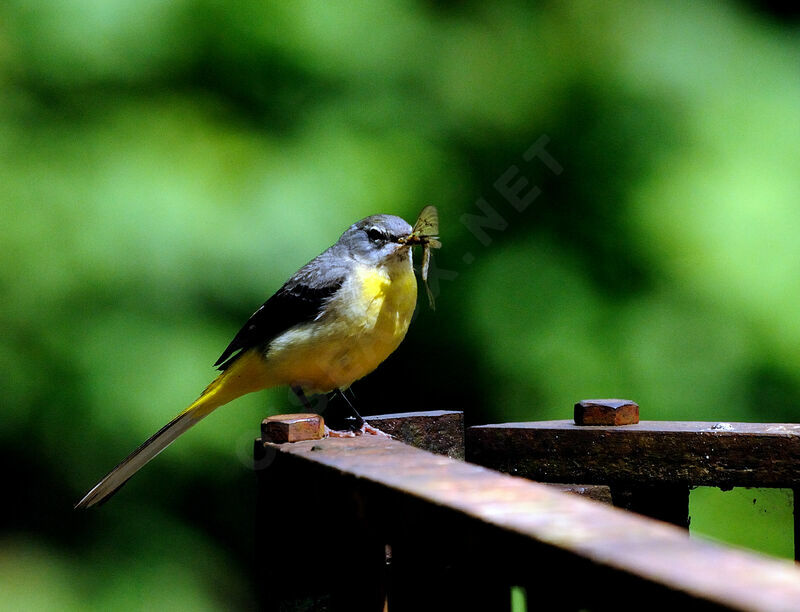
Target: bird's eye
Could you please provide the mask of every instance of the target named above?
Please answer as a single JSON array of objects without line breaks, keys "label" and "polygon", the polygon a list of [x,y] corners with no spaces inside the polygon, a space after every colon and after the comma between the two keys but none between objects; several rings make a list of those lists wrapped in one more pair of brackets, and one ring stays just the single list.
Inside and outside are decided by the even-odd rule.
[{"label": "bird's eye", "polygon": [[383,231],[376,227],[372,227],[367,230],[367,235],[370,241],[374,242],[378,242],[386,240],[387,236]]}]

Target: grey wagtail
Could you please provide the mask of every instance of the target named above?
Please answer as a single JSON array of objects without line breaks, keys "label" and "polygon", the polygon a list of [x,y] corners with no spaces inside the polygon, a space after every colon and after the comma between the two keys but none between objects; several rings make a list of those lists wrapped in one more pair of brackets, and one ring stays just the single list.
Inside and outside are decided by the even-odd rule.
[{"label": "grey wagtail", "polygon": [[304,393],[322,393],[345,390],[355,381],[370,373],[397,348],[405,336],[416,305],[417,287],[412,264],[412,244],[424,245],[426,265],[430,246],[438,247],[438,217],[435,207],[427,206],[414,228],[396,215],[376,215],[367,217],[349,227],[335,244],[301,268],[252,315],[214,364],[223,372],[203,391],[198,399],[137,448],[98,483],[74,507],[87,508],[103,503],[140,469],[183,433],[217,408],[247,393],[287,384],[306,402]]}]

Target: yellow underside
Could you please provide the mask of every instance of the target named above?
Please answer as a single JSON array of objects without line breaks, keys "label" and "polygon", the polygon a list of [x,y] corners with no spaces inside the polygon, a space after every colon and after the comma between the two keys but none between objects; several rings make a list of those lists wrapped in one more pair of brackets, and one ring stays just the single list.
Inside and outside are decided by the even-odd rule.
[{"label": "yellow underside", "polygon": [[336,295],[320,319],[291,328],[270,343],[266,355],[254,348],[239,358],[205,390],[202,396],[184,411],[201,418],[216,408],[244,394],[280,385],[298,385],[308,392],[325,392],[346,387],[372,371],[396,349],[405,336],[416,304],[417,286],[410,262],[404,260],[391,267],[372,268],[360,265]]},{"label": "yellow underside", "polygon": [[405,337],[416,303],[416,282],[410,264],[405,269],[392,275],[384,269],[357,268],[351,282],[344,286],[321,319],[295,328],[284,334],[272,343],[267,354],[267,365],[275,384],[299,385],[311,392],[323,392],[346,387],[372,371],[394,351]]}]

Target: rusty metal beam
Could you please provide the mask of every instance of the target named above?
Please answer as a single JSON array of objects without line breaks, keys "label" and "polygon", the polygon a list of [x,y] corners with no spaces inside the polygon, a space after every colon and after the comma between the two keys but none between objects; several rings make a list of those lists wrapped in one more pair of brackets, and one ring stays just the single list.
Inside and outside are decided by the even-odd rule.
[{"label": "rusty metal beam", "polygon": [[[259,525],[279,540],[264,538],[263,555],[275,561],[267,568],[266,583],[291,591],[297,586],[285,576],[292,563],[300,563],[313,576],[317,567],[339,576],[320,587],[325,592],[349,578],[341,609],[368,609],[388,593],[391,610],[413,609],[421,593],[436,593],[451,610],[467,604],[493,605],[484,609],[507,609],[508,585],[525,584],[560,596],[567,590],[578,605],[649,608],[651,602],[715,609],[744,610],[800,610],[800,571],[790,564],[688,538],[684,530],[558,491],[540,484],[416,449],[394,440],[365,436],[353,439],[327,439],[279,445],[265,442],[263,450],[276,455],[273,464],[262,472]],[[390,550],[400,573],[387,573],[385,553]]]},{"label": "rusty metal beam", "polygon": [[612,505],[613,501],[610,487],[603,485],[587,485],[559,483],[541,483],[555,490],[581,496],[596,501]]},{"label": "rusty metal beam", "polygon": [[800,485],[800,424],[777,424],[647,421],[625,426],[577,426],[570,420],[473,426],[467,430],[467,460],[505,472],[547,482],[578,482],[592,484],[635,483],[639,485],[662,485],[666,483],[691,486],[746,487],[794,487]]},{"label": "rusty metal beam", "polygon": [[464,459],[464,423],[463,412],[438,410],[440,411],[411,412],[377,415],[365,417],[370,424],[399,440],[412,446],[457,459]]}]

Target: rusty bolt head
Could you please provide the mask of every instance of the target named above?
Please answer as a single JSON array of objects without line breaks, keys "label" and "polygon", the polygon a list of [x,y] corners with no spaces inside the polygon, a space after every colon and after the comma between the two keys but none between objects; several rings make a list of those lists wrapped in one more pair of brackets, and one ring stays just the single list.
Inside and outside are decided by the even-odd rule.
[{"label": "rusty bolt head", "polygon": [[263,441],[267,442],[280,443],[322,439],[324,435],[324,420],[320,415],[309,413],[300,413],[298,414],[287,414],[271,416],[263,420],[261,429]]},{"label": "rusty bolt head", "polygon": [[639,422],[639,405],[632,401],[623,399],[593,399],[589,400],[583,400],[575,404],[574,411],[574,421],[576,425],[624,425],[635,424]]}]

